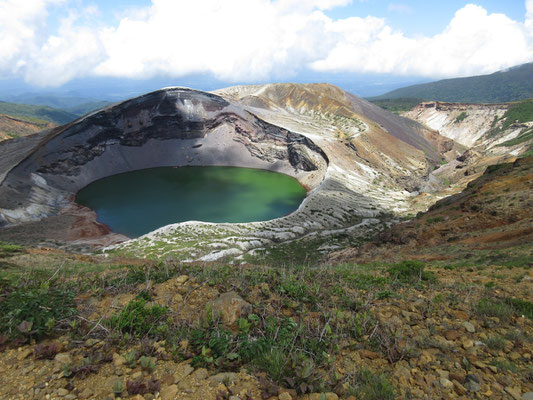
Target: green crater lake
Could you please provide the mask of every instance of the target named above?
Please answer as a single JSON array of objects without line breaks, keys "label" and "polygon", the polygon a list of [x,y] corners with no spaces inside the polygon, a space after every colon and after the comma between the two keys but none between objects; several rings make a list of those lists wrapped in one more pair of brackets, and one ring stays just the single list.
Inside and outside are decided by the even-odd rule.
[{"label": "green crater lake", "polygon": [[76,196],[76,203],[90,208],[96,212],[98,221],[105,224],[113,231],[131,237],[137,237],[169,224],[193,220],[220,223],[224,222],[237,223],[268,220],[284,216],[296,210],[306,196],[306,192],[296,179],[282,174],[263,170],[233,167],[216,167],[167,167],[139,170],[110,176],[94,182],[79,191]]}]

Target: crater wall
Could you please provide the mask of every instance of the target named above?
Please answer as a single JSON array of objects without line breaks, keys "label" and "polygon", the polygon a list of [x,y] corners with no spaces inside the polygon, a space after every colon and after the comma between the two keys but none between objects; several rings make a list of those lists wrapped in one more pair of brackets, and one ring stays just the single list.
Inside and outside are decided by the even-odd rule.
[{"label": "crater wall", "polygon": [[[216,95],[184,88],[170,88],[158,91],[106,108],[58,129],[17,142],[16,151],[0,167],[0,226],[10,225],[39,220],[53,215],[70,206],[77,191],[95,180],[119,173],[140,169],[164,166],[189,166],[216,165],[260,168],[287,174],[296,178],[309,189],[316,188],[324,178],[328,163],[327,155],[307,137],[265,122],[236,104]],[[8,142],[0,146],[14,146]]]}]

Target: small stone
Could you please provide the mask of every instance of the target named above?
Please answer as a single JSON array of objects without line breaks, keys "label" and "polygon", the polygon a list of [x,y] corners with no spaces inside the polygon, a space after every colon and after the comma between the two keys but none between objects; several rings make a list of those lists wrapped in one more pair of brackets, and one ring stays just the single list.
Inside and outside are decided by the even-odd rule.
[{"label": "small stone", "polygon": [[156,397],[151,393],[148,393],[144,394],[144,400],[155,400]]},{"label": "small stone", "polygon": [[359,356],[360,354],[361,358],[365,358],[373,360],[376,359],[381,358],[381,356],[380,354],[369,350],[363,349],[361,350],[359,350]]},{"label": "small stone", "polygon": [[467,331],[467,332],[471,333],[475,333],[475,328],[473,324],[469,322],[466,321],[461,324]]},{"label": "small stone", "polygon": [[78,395],[79,399],[86,399],[90,398],[93,394],[92,390],[88,388],[86,388]]},{"label": "small stone", "polygon": [[278,399],[281,400],[292,400],[292,396],[287,392],[281,392],[283,393],[279,394]]},{"label": "small stone", "polygon": [[188,275],[181,275],[176,278],[176,282],[180,284],[182,284],[189,280],[189,279]]},{"label": "small stone", "polygon": [[137,371],[132,374],[132,379],[136,380],[142,378],[143,374],[142,375],[142,371]]},{"label": "small stone", "polygon": [[213,315],[220,315],[224,324],[231,325],[235,323],[239,317],[247,315],[251,312],[252,306],[234,291],[230,291],[221,295],[211,303]]},{"label": "small stone", "polygon": [[522,395],[521,400],[533,400],[533,392],[527,392],[523,394]]},{"label": "small stone", "polygon": [[465,387],[460,383],[458,381],[454,380],[453,383],[455,390],[459,395],[465,395],[467,391]]},{"label": "small stone", "polygon": [[450,373],[448,379],[453,380],[451,381],[455,380],[462,384],[464,384],[466,379],[465,375],[460,373]]},{"label": "small stone", "polygon": [[449,330],[444,332],[444,336],[447,340],[452,341],[454,341],[461,337],[461,333],[459,331],[455,330]]},{"label": "small stone", "polygon": [[449,380],[445,378],[441,378],[440,381],[441,385],[446,388],[449,389],[453,388],[454,384]]},{"label": "small stone", "polygon": [[506,386],[505,391],[513,397],[513,399],[517,400],[521,400],[521,392],[520,387],[507,387]]},{"label": "small stone", "polygon": [[126,362],[125,358],[117,353],[113,353],[112,358],[113,356],[113,364],[115,367],[119,367],[123,366]]},{"label": "small stone", "polygon": [[21,361],[28,357],[31,353],[32,355],[32,350],[28,348],[25,349],[21,351],[17,354],[17,360]]},{"label": "small stone", "polygon": [[54,359],[59,363],[63,365],[67,365],[72,363],[72,359],[69,353],[57,353]]},{"label": "small stone", "polygon": [[226,372],[224,373],[220,373],[209,377],[208,380],[218,382],[218,383],[233,382],[237,379],[237,373]]},{"label": "small stone", "polygon": [[177,397],[178,389],[177,385],[169,385],[171,386],[166,386],[161,389],[160,395],[162,400],[173,400]]},{"label": "small stone", "polygon": [[449,371],[447,371],[440,369],[436,369],[437,374],[442,378],[449,379]]},{"label": "small stone", "polygon": [[192,377],[198,380],[203,380],[207,378],[208,377],[208,373],[207,369],[203,368],[199,368],[192,373],[191,377]]},{"label": "small stone", "polygon": [[509,358],[514,361],[518,360],[521,356],[518,352],[512,352],[509,354]]},{"label": "small stone", "polygon": [[91,338],[89,339],[88,339],[84,342],[84,346],[87,347],[92,347],[99,342],[99,340]]},{"label": "small stone", "polygon": [[466,378],[466,382],[464,386],[469,390],[473,392],[477,392],[480,390],[481,386],[479,382],[479,380],[476,376],[472,374],[468,374]]},{"label": "small stone", "polygon": [[179,367],[174,374],[174,383],[178,384],[180,382],[194,371],[194,368],[190,366],[190,365],[186,363],[182,363]]},{"label": "small stone", "polygon": [[466,350],[467,350],[473,347],[474,345],[473,341],[469,339],[467,339],[462,342],[462,347]]},{"label": "small stone", "polygon": [[59,390],[58,388],[57,394],[62,397],[63,397],[69,394],[69,391],[67,389],[61,388]]}]

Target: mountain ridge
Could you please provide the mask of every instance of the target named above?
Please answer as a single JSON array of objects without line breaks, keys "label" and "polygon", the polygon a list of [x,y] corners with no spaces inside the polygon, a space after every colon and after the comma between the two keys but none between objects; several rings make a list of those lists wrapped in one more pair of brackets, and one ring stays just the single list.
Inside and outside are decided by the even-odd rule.
[{"label": "mountain ridge", "polygon": [[368,98],[372,101],[403,98],[408,99],[415,98],[430,101],[439,101],[473,103],[496,103],[523,100],[533,97],[533,62],[524,64],[490,74],[441,80],[434,82],[408,86],[391,91],[382,95]]}]

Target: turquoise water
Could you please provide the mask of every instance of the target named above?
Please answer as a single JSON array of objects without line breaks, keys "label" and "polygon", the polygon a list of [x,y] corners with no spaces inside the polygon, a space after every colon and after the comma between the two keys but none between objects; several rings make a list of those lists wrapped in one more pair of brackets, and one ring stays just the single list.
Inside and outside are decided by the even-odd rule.
[{"label": "turquoise water", "polygon": [[94,182],[79,191],[75,198],[77,203],[88,207],[97,212],[99,222],[106,224],[113,231],[131,237],[137,237],[169,224],[193,220],[209,222],[247,222],[268,220],[283,216],[296,210],[306,195],[306,191],[294,178],[281,174],[263,170],[232,167],[165,167],[141,170],[110,176]]}]

